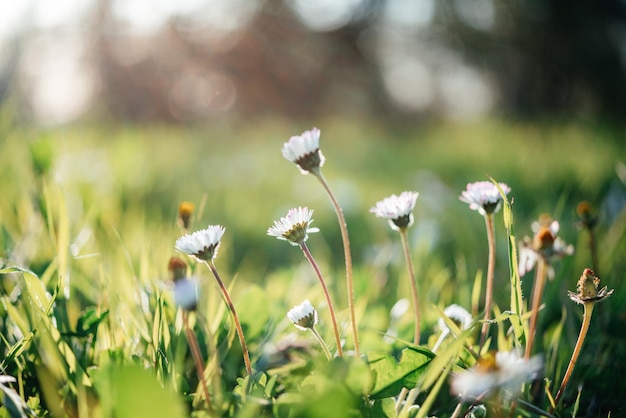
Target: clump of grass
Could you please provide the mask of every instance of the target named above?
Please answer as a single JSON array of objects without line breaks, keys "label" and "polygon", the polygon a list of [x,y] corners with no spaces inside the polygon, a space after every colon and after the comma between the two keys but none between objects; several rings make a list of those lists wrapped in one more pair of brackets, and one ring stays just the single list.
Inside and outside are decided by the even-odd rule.
[{"label": "clump of grass", "polygon": [[[332,193],[320,170],[323,161],[318,144],[293,161],[322,181],[339,222],[339,236],[333,235],[323,202],[306,184],[298,184],[295,198],[315,207],[322,233],[315,236],[316,261],[306,246],[311,217],[302,216],[274,234],[300,246],[314,272],[287,263],[289,254],[268,244],[262,230],[279,207],[292,201],[289,177],[275,161],[280,160],[278,151],[236,142],[216,149],[207,169],[206,156],[195,152],[193,143],[164,157],[157,151],[143,172],[131,151],[138,144],[117,142],[94,153],[50,141],[24,165],[6,159],[6,155],[34,152],[18,142],[5,143],[4,163],[14,169],[17,182],[9,186],[0,207],[3,253],[0,271],[0,362],[2,413],[63,416],[188,415],[251,416],[458,416],[483,412],[500,417],[514,413],[549,416],[548,409],[563,414],[579,409],[585,393],[570,402],[566,388],[584,362],[578,360],[591,317],[591,302],[610,293],[582,284],[576,296],[585,306],[581,333],[564,376],[542,364],[542,333],[551,317],[540,313],[542,304],[560,305],[554,285],[545,286],[550,276],[568,275],[570,248],[558,240],[553,221],[540,223],[518,250],[513,225],[513,196],[516,208],[538,208],[536,197],[523,191],[527,180],[514,159],[496,158],[493,170],[513,173],[506,184],[489,182],[489,200],[479,193],[463,199],[484,216],[489,246],[477,245],[482,235],[471,229],[472,218],[451,208],[428,211],[455,195],[456,179],[444,184],[419,183],[418,176],[387,175],[386,181],[375,180],[371,172],[347,170],[353,163],[335,164],[329,180],[354,174],[353,187],[365,190],[358,198],[372,203],[392,184],[404,181],[421,193],[419,213],[413,214],[417,192],[373,212],[389,219],[400,233],[400,246],[380,244],[387,239],[362,213],[363,202]],[[162,277],[163,261],[170,259],[175,248],[202,261],[191,267],[194,286],[169,285]],[[446,305],[477,300],[466,277],[482,277],[476,270],[487,264],[484,309],[476,318],[458,319]],[[449,153],[436,162],[395,150],[392,174],[414,166],[435,171],[462,167],[460,158],[452,165]],[[604,245],[602,254],[617,254],[626,243],[612,232],[604,241],[600,219],[594,219],[592,252]],[[235,231],[222,240],[223,228],[192,237],[192,224],[207,217],[209,222],[223,222]],[[229,168],[227,150],[249,153],[243,174]],[[535,264],[537,273],[530,300],[523,296],[521,278]],[[111,153],[121,157],[114,171],[133,177],[132,181],[96,165]],[[390,318],[390,307],[410,293],[414,305],[412,316],[399,309]],[[335,254],[344,255],[346,291],[336,282]],[[316,308],[330,313],[331,321],[318,321],[318,312],[309,304],[287,309],[303,299],[322,300]],[[529,381],[545,385],[542,392],[552,393],[548,382],[562,382],[555,397],[540,398]],[[62,166],[53,158],[66,152],[88,169],[78,174],[79,164]],[[280,179],[262,179],[261,160],[276,166]],[[220,267],[234,274],[229,287],[222,281],[215,258],[220,246]],[[188,201],[177,206],[175,202],[204,195],[198,214]],[[496,240],[501,206],[507,241]],[[398,280],[397,259],[408,268],[409,282]],[[190,167],[205,170],[195,183],[184,177]],[[385,152],[378,150],[363,157],[371,168]],[[191,160],[184,171],[170,162],[187,154]],[[231,197],[247,181],[257,182],[240,198]],[[428,220],[440,230],[426,246]],[[613,229],[624,232],[626,223],[613,213]],[[509,272],[495,261],[508,253]],[[604,257],[605,272],[621,260]],[[331,159],[342,144],[330,144],[327,152]],[[203,278],[203,262],[217,284]],[[568,358],[550,358],[551,366],[566,363]],[[165,180],[159,172],[167,166],[173,180]],[[211,180],[221,176],[233,182],[225,186]],[[335,338],[336,357],[324,341]],[[290,322],[312,333],[295,334]],[[437,145],[434,139],[421,145],[428,151]],[[573,236],[564,220],[561,234]],[[416,257],[421,257],[417,273],[412,266]],[[153,150],[165,149],[156,139]],[[175,243],[181,229],[186,238]],[[567,346],[566,332],[558,343]],[[512,129],[513,147],[519,133]],[[364,134],[358,141],[372,141]]]}]

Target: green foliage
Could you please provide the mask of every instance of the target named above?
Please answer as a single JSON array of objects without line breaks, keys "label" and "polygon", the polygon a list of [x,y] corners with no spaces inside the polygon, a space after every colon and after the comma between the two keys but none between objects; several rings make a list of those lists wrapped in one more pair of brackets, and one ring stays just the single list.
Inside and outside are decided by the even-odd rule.
[{"label": "green foliage", "polygon": [[416,386],[420,377],[421,377],[431,361],[436,356],[428,350],[420,347],[409,347],[401,351],[398,359],[391,355],[386,353],[372,353],[368,354],[368,362],[374,378],[374,384],[370,391],[371,398],[376,399],[390,397],[400,392],[401,388],[411,388]]}]

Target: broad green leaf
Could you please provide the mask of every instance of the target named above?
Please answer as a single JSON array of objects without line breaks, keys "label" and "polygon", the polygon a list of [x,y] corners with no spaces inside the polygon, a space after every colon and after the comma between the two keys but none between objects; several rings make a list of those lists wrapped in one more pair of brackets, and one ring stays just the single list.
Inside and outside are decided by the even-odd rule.
[{"label": "broad green leaf", "polygon": [[389,397],[397,395],[403,387],[410,388],[415,386],[435,355],[428,350],[420,347],[408,347],[402,351],[399,360],[387,353],[374,353],[368,355],[368,362],[373,375],[374,382],[370,394],[373,399]]},{"label": "broad green leaf", "polygon": [[392,418],[396,417],[395,403],[395,399],[391,398],[385,398],[374,401],[372,408],[368,411],[371,415],[372,418]]}]

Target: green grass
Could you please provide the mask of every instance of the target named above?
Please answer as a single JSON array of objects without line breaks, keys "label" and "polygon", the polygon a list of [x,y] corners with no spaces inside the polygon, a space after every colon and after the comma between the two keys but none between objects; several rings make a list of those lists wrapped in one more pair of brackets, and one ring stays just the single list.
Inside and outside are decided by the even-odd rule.
[{"label": "green grass", "polygon": [[[282,143],[310,127],[273,119],[244,125],[226,122],[207,127],[135,126],[74,126],[45,131],[3,125],[0,129],[0,175],[3,197],[0,201],[0,254],[4,267],[0,281],[0,373],[18,378],[12,386],[38,416],[142,416],[202,414],[202,396],[182,328],[182,318],[167,292],[167,262],[175,254],[174,241],[182,234],[177,224],[177,206],[183,199],[196,204],[195,230],[217,223],[227,227],[217,262],[241,317],[257,375],[247,383],[237,338],[227,311],[206,267],[194,266],[203,283],[196,329],[212,393],[225,416],[389,416],[394,402],[384,392],[369,410],[360,396],[383,384],[395,389],[422,375],[430,389],[417,398],[422,405],[430,392],[428,415],[450,416],[456,403],[427,360],[388,366],[387,380],[361,360],[336,358],[330,366],[309,335],[298,332],[284,316],[289,308],[307,298],[318,306],[324,298],[300,250],[266,236],[266,230],[292,206],[309,206],[321,231],[307,241],[327,278],[348,350],[352,348],[340,233],[331,205],[313,175],[304,176],[280,154]],[[560,237],[576,246],[575,255],[556,263],[556,279],[547,283],[535,351],[544,353],[546,378],[552,381],[553,395],[568,364],[583,310],[568,300],[566,290],[575,290],[578,275],[591,263],[585,233],[574,226],[576,203],[588,199],[599,212],[598,238],[601,278],[616,293],[596,308],[590,331],[559,414],[571,416],[578,385],[582,384],[579,413],[597,417],[621,414],[626,350],[623,331],[626,322],[619,305],[626,293],[619,285],[626,267],[626,186],[615,168],[626,161],[623,132],[579,124],[533,125],[495,121],[394,130],[360,120],[329,119],[315,122],[322,131],[321,146],[327,160],[323,170],[346,214],[355,266],[355,289],[363,353],[389,362],[409,346],[413,324],[408,311],[398,322],[398,341],[385,342],[391,306],[410,294],[398,236],[368,211],[379,199],[408,189],[420,192],[410,239],[423,310],[422,343],[431,348],[438,336],[439,310],[454,302],[468,308],[484,299],[474,292],[475,279],[484,280],[488,252],[483,219],[457,199],[467,183],[492,177],[510,185],[517,240],[531,234],[530,223],[544,212],[561,221]],[[501,212],[496,217],[496,304],[502,312],[510,307],[508,248]],[[473,333],[437,356],[440,370],[453,364],[455,372],[473,362],[460,347]],[[516,344],[508,320],[502,319],[492,348]],[[327,342],[334,341],[326,309],[320,305],[320,331]],[[523,303],[528,304],[532,283],[532,273],[522,279]],[[545,398],[534,403],[547,409]]]}]

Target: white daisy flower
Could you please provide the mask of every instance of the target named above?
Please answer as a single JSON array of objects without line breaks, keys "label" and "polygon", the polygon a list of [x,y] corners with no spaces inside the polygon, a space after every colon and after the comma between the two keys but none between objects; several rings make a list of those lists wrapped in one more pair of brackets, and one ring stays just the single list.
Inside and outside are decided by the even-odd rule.
[{"label": "white daisy flower", "polygon": [[507,352],[498,352],[494,355],[490,354],[479,359],[475,366],[456,375],[452,378],[451,389],[453,393],[469,398],[476,398],[488,392],[495,390],[502,390],[507,397],[515,397],[520,391],[524,382],[536,378],[542,367],[542,360],[540,356],[535,356],[527,360],[522,357],[517,350]]},{"label": "white daisy flower", "polygon": [[318,232],[319,228],[311,228],[310,225],[313,222],[312,217],[313,211],[305,207],[291,208],[286,216],[281,218],[279,221],[274,221],[274,226],[270,227],[267,232],[268,235],[273,236],[281,240],[285,240],[289,242],[294,246],[298,246],[303,243],[308,239],[308,234]]},{"label": "white daisy flower", "polygon": [[[449,318],[458,326],[460,330],[468,329],[472,322],[472,317],[470,313],[464,308],[456,304],[452,304],[444,309],[444,315]],[[447,333],[451,332],[444,318],[439,318],[438,323],[439,327],[442,331]]]},{"label": "white daisy flower", "polygon": [[181,237],[176,241],[175,246],[176,250],[193,257],[200,261],[208,261],[214,259],[217,255],[221,239],[225,231],[225,227],[218,225],[210,225],[205,229],[197,231],[191,234],[187,234]]},{"label": "white daisy flower", "polygon": [[391,228],[395,230],[405,229],[413,224],[413,217],[412,210],[414,209],[419,193],[411,191],[404,191],[398,196],[394,194],[376,203],[377,204],[369,211],[379,217],[388,219]]},{"label": "white daisy flower", "polygon": [[309,300],[305,300],[299,305],[297,305],[288,311],[287,316],[292,323],[300,330],[305,331],[309,329],[313,329],[318,322],[318,316],[317,312],[314,308]]},{"label": "white daisy flower", "polygon": [[542,215],[538,221],[532,223],[532,229],[534,233],[533,238],[525,237],[520,246],[519,270],[522,277],[524,275],[534,267],[540,257],[543,258],[548,266],[548,276],[551,280],[554,276],[554,270],[551,265],[552,261],[563,258],[574,253],[574,249],[573,245],[565,243],[557,234],[560,228],[558,221],[552,219],[547,215]]},{"label": "white daisy flower", "polygon": [[[459,198],[462,201],[469,204],[470,209],[476,210],[482,215],[494,213],[499,210],[502,202],[502,197],[497,187],[491,181],[481,181],[467,184],[466,189]],[[508,194],[511,190],[509,186],[504,183],[499,183],[499,185],[505,194]]]},{"label": "white daisy flower", "polygon": [[312,128],[311,130],[303,132],[300,136],[293,136],[282,146],[282,155],[288,160],[297,164],[303,174],[307,174],[311,171],[324,165],[325,159],[319,148],[320,132],[319,128]]}]

